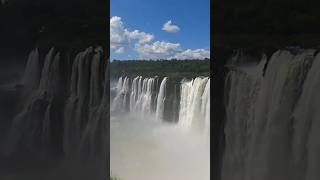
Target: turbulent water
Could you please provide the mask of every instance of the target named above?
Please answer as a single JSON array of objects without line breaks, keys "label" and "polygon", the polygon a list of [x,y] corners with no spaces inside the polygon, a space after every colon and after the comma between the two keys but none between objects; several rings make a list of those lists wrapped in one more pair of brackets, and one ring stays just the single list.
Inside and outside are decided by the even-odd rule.
[{"label": "turbulent water", "polygon": [[313,50],[303,50],[295,53],[285,50],[279,50],[273,54],[268,62],[266,56],[263,56],[259,63],[253,63],[236,62],[242,58],[236,57],[228,66],[230,70],[226,79],[226,95],[225,106],[226,110],[225,139],[226,143],[222,167],[222,180],[229,180],[315,180],[320,178],[320,160],[319,131],[320,124],[319,121],[320,113],[317,109],[319,106],[320,98],[318,89],[320,88],[320,54]]},{"label": "turbulent water", "polygon": [[[36,49],[31,52],[26,66],[25,74],[21,82],[22,91],[21,111],[13,119],[11,128],[8,132],[7,140],[8,140],[5,154],[10,157],[22,154],[35,158],[39,156],[43,159],[53,159],[65,161],[88,163],[97,169],[89,172],[77,173],[82,179],[81,174],[89,173],[91,178],[100,178],[106,175],[97,168],[106,168],[106,156],[108,151],[107,146],[108,142],[107,129],[109,121],[109,99],[108,72],[103,57],[102,49],[98,46],[95,50],[91,47],[77,54],[74,60],[69,59],[53,48],[48,52],[43,60],[40,58],[39,51]],[[70,170],[74,166],[69,164]],[[70,172],[70,176],[77,177]],[[49,165],[55,162],[48,162]],[[67,172],[63,175],[67,177]]]},{"label": "turbulent water", "polygon": [[[117,82],[111,90],[112,97],[111,104],[111,174],[126,180],[133,180],[137,179],[146,180],[152,179],[155,180],[172,179],[179,180],[210,179],[210,174],[209,170],[210,164],[209,128],[210,120],[210,79],[205,77],[200,77],[190,80],[183,80],[179,82],[170,81],[170,77],[159,78],[161,77],[145,78],[139,76],[134,78],[120,77]],[[176,93],[177,86],[180,93]],[[178,113],[178,117],[172,115]],[[174,103],[178,98],[178,103]],[[174,113],[171,111],[178,111]]]}]

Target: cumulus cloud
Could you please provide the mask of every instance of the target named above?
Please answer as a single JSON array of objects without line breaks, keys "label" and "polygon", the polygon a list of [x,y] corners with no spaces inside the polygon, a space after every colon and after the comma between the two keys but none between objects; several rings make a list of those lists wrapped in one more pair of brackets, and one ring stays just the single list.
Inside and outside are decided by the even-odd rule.
[{"label": "cumulus cloud", "polygon": [[176,25],[172,24],[172,21],[170,20],[168,21],[163,25],[162,30],[163,30],[167,32],[174,33],[179,31],[181,29]]},{"label": "cumulus cloud", "polygon": [[126,36],[126,32],[122,21],[120,17],[115,16],[110,19],[110,47],[113,48],[119,48],[125,46],[129,41],[128,37]]},{"label": "cumulus cloud", "polygon": [[166,59],[171,56],[175,54],[180,51],[181,51],[181,47],[179,43],[173,43],[162,41],[157,41],[151,44],[146,44],[140,45],[142,44],[136,44],[135,49],[138,53],[140,57],[140,58],[151,59]]},{"label": "cumulus cloud", "polygon": [[192,49],[187,49],[187,50],[180,52],[177,53],[173,56],[168,59],[182,59],[180,60],[187,59],[201,59],[210,58],[210,50],[200,49],[190,50]]},{"label": "cumulus cloud", "polygon": [[[173,43],[165,41],[159,41],[153,42],[155,35],[137,30],[130,31],[126,28],[121,18],[122,17],[114,16],[110,18],[110,45],[111,49],[113,49],[115,53],[120,54],[124,53],[127,45],[133,40],[135,40],[134,50],[136,51],[141,59],[202,59],[210,57],[210,50],[202,49],[193,49],[182,50],[180,43]],[[164,24],[162,29],[168,32],[177,32],[181,29],[178,26],[173,24],[171,20]]]},{"label": "cumulus cloud", "polygon": [[126,29],[126,33],[130,40],[131,39],[137,39],[140,44],[146,43],[152,41],[154,39],[154,35],[153,34],[149,34],[144,32],[140,32],[139,30],[135,30],[131,32],[127,30]]},{"label": "cumulus cloud", "polygon": [[116,48],[115,53],[120,54],[122,54],[124,51],[124,47],[121,47],[117,49]]},{"label": "cumulus cloud", "polygon": [[152,41],[154,39],[154,35],[143,32],[141,32],[138,30],[130,31],[124,27],[124,24],[121,18],[122,17],[114,16],[110,18],[110,47],[115,50],[116,53],[123,53],[125,45],[126,46],[132,39],[138,40],[138,43],[142,44],[145,43]]}]

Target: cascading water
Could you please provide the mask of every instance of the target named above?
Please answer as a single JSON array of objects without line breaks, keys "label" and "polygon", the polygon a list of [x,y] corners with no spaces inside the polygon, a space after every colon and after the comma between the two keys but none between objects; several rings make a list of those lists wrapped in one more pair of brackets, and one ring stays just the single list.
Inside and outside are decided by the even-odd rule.
[{"label": "cascading water", "polygon": [[[101,83],[103,79],[103,67],[103,63],[101,59],[102,51],[98,48],[93,52],[93,48],[88,48],[87,50],[78,54],[73,64],[72,72],[71,77],[71,85],[70,90],[71,94],[67,102],[65,114],[64,143],[64,151],[68,157],[76,154],[73,153],[77,151],[82,151],[84,140],[88,134],[86,128],[90,127],[95,129],[97,125],[91,125],[95,120],[94,112],[96,114],[97,109],[100,105],[102,96],[103,88]],[[91,53],[95,54],[93,56],[91,60]],[[85,122],[89,122],[85,125],[84,124]],[[85,140],[91,140],[90,138]]]},{"label": "cascading water", "polygon": [[153,78],[148,78],[143,80],[143,84],[141,94],[142,95],[138,96],[138,100],[136,103],[136,105],[137,109],[141,109],[141,113],[151,114],[149,113],[151,113],[153,109],[154,95],[154,83],[155,79]]},{"label": "cascading water", "polygon": [[116,89],[117,93],[117,94],[112,103],[111,104],[111,111],[120,110],[126,110],[127,108],[126,109],[127,104],[126,104],[129,91],[129,78],[125,77],[123,80],[121,76],[118,81]]},{"label": "cascading water", "polygon": [[[44,60],[42,68],[39,62],[39,53],[37,48],[30,53],[26,68],[24,79],[22,81],[24,95],[23,106],[22,110],[13,120],[11,129],[8,134],[8,147],[5,153],[9,156],[13,156],[20,153],[30,153],[36,156],[43,156],[47,158],[60,157],[69,162],[76,161],[86,162],[96,169],[93,177],[104,177],[106,172],[104,168],[106,166],[107,146],[108,139],[107,132],[109,113],[109,73],[106,69],[106,64],[103,60],[103,56],[102,48],[98,47],[94,50],[91,46],[84,51],[77,54],[70,69],[64,56],[53,48],[49,51]],[[65,88],[66,84],[70,88]],[[104,170],[97,170],[100,168]]]},{"label": "cascading water", "polygon": [[[141,95],[141,78],[143,77],[139,76],[135,78],[134,77],[132,84],[130,98],[130,111],[134,111],[135,109],[135,105],[137,104],[135,104],[139,96],[140,93]],[[119,81],[121,78],[120,76],[120,78]]]},{"label": "cascading water", "polygon": [[25,76],[24,76],[22,84],[26,85],[25,86],[25,89],[30,91],[36,89],[40,80],[40,71],[39,54],[38,49],[34,49],[36,50],[32,50],[30,54],[26,65],[25,72]]},{"label": "cascading water", "polygon": [[[204,126],[208,124],[208,117],[204,117],[210,113],[205,111],[209,110],[210,112],[210,104],[208,101],[209,97],[210,97],[208,92],[209,90],[210,83],[209,78],[195,78],[194,80],[187,82],[183,82],[181,86],[181,95],[179,116],[179,120],[178,122],[180,126],[184,129],[188,129],[192,127],[197,128],[209,128]],[[206,87],[206,94],[204,94],[205,90]]]},{"label": "cascading water", "polygon": [[293,139],[292,148],[293,164],[294,170],[298,169],[296,179],[314,180],[320,178],[320,174],[318,170],[319,164],[319,150],[320,150],[318,141],[319,133],[319,117],[320,115],[318,109],[320,100],[318,91],[320,83],[320,76],[319,72],[320,62],[320,52],[315,58],[308,73],[302,88],[302,92],[293,113],[293,119],[295,122],[293,126]]},{"label": "cascading water", "polygon": [[[138,112],[142,115],[146,114],[150,114],[154,112],[154,102],[156,97],[155,94],[155,78],[146,78],[142,79],[140,76],[133,79],[132,83],[129,81],[131,80],[127,77],[122,78],[122,77],[119,78],[115,91],[117,91],[116,95],[111,104],[111,111],[121,111],[129,109],[129,111],[133,111]],[[131,88],[130,89],[130,84],[131,84]]]},{"label": "cascading water", "polygon": [[201,112],[202,117],[204,117],[204,127],[205,127],[204,131],[206,136],[209,137],[210,137],[210,79],[208,79],[208,80],[205,87],[204,91],[201,98],[202,103],[201,105],[201,109],[200,114]]},{"label": "cascading water", "polygon": [[[207,180],[210,178],[209,161],[210,105],[210,79],[206,77],[198,77],[192,80],[185,80],[181,81],[167,77],[153,77],[145,78],[138,76],[132,78],[124,77],[120,77],[116,83],[112,83],[115,87],[111,88],[114,95],[111,106],[114,107],[111,112],[111,174],[122,179],[131,180],[137,179],[146,180],[152,179],[155,180],[172,179],[179,180],[192,180],[196,179]],[[174,115],[181,113],[178,117]],[[124,83],[125,80],[130,83]]]},{"label": "cascading water", "polygon": [[[156,79],[158,78],[143,78],[140,76],[133,78],[132,83],[128,77],[120,77],[115,88],[113,90],[116,94],[111,103],[111,111],[126,111],[138,113],[142,115],[154,115],[159,120],[163,120],[166,106],[167,86],[169,77],[164,77],[161,81],[159,88],[157,88]],[[179,108],[180,106],[179,117],[179,125],[182,127],[188,128],[192,126],[196,126],[204,128],[209,128],[210,114],[210,79],[206,77],[199,77],[190,81],[184,80],[180,83],[181,88],[180,101]],[[201,118],[201,122],[197,120]]]},{"label": "cascading water", "polygon": [[111,89],[113,95],[111,117],[110,131],[111,141],[111,150],[110,154],[111,174],[122,179],[131,180],[139,179],[143,180],[147,180],[151,179],[156,180],[170,179],[181,180],[191,180],[198,179],[205,180],[210,179],[209,149],[210,117],[210,79],[206,77],[200,77],[190,80],[179,80],[168,77],[152,77],[144,78],[141,76],[130,78],[121,76]]},{"label": "cascading water", "polygon": [[272,55],[268,63],[266,56],[263,56],[260,63],[253,63],[245,64],[243,62],[229,66],[230,71],[227,76],[226,81],[226,98],[225,102],[226,114],[226,121],[224,129],[225,135],[225,149],[222,166],[222,180],[271,180],[269,179],[280,180],[290,179],[297,180],[308,180],[319,179],[320,175],[318,169],[320,162],[318,159],[319,155],[319,147],[316,141],[318,127],[317,119],[319,113],[315,109],[320,101],[318,94],[316,90],[319,85],[319,70],[320,54],[315,55],[316,50],[304,50],[294,54],[285,50],[279,50]]},{"label": "cascading water", "polygon": [[157,98],[156,114],[156,118],[159,120],[162,120],[163,118],[164,110],[164,106],[166,105],[164,105],[166,89],[167,77],[163,78],[163,79],[161,83],[159,92]]}]

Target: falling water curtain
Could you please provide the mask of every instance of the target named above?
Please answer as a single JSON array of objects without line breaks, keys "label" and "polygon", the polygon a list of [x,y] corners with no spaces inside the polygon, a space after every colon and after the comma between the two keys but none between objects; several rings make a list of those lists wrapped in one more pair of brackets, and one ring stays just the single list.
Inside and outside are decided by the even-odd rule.
[{"label": "falling water curtain", "polygon": [[109,1],[103,0],[20,0],[0,0],[0,21],[2,25],[0,29],[0,147],[0,179],[49,179],[95,179],[100,180],[109,178],[109,60]]},{"label": "falling water curtain", "polygon": [[212,91],[211,108],[211,158],[212,178],[220,180],[242,180],[253,179],[266,180],[270,179],[279,180],[293,179],[298,180],[320,179],[319,167],[318,124],[319,114],[316,110],[320,100],[318,96],[320,75],[317,70],[320,63],[319,45],[320,39],[320,27],[317,21],[320,17],[320,13],[315,7],[319,5],[319,1],[313,0],[304,1],[300,0],[287,1],[261,0],[254,1],[250,0],[211,0],[211,7],[211,60]]}]

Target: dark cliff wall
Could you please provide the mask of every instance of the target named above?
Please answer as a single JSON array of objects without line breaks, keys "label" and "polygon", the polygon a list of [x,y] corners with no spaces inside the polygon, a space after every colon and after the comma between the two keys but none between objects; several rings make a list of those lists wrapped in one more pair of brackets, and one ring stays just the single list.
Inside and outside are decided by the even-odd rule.
[{"label": "dark cliff wall", "polygon": [[227,69],[225,65],[227,61],[232,55],[232,49],[220,48],[213,48],[214,56],[213,63],[211,63],[211,73],[212,81],[210,89],[211,89],[211,106],[210,104],[211,112],[211,155],[212,161],[211,159],[212,177],[214,179],[220,179],[220,173],[222,165],[222,160],[224,148],[224,131],[225,113],[224,102],[225,88],[224,90],[225,77],[227,73]]}]

